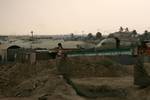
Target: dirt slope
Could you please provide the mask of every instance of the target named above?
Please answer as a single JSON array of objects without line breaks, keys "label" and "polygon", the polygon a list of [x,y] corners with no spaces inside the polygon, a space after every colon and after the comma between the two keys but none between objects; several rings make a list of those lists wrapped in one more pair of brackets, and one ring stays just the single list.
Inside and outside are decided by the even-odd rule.
[{"label": "dirt slope", "polygon": [[[41,62],[34,65],[26,64],[20,64],[8,65],[2,65],[0,69],[0,75],[1,73],[0,80],[0,90],[1,100],[3,100],[2,97],[5,100],[9,99],[11,100],[10,98],[6,98],[6,97],[22,97],[18,99],[21,100],[21,99],[25,100],[28,96],[28,98],[34,99],[35,98],[43,97],[52,98],[48,100],[51,100],[53,97],[53,100],[83,100],[81,97],[77,96],[76,92],[72,89],[72,87],[65,82],[61,75],[58,74],[55,61],[44,61],[46,62]],[[14,99],[16,100],[18,98]],[[26,97],[26,98],[22,98],[25,97]]]},{"label": "dirt slope", "polygon": [[[42,99],[47,98],[47,100],[134,100],[132,99],[141,100],[150,100],[150,88],[148,88],[140,89],[133,85],[133,66],[127,66],[121,65],[116,62],[112,62],[110,59],[100,58],[90,58],[86,57],[84,58],[67,59],[67,62],[59,62],[62,64],[58,64],[58,61],[55,61],[55,60],[39,62],[33,65],[25,63],[23,64],[19,63],[15,64],[10,64],[0,65],[0,100],[38,100],[38,97]],[[88,93],[92,93],[90,95],[94,93],[97,97],[84,97],[78,96],[76,92],[72,86],[66,82],[61,74],[61,73],[65,73],[64,74],[69,76],[73,81],[74,85],[80,90],[88,95]],[[110,96],[110,95],[112,91],[116,91],[117,94],[125,91],[125,95],[118,96],[119,95],[115,94],[116,96]],[[105,91],[106,90],[109,94],[110,92],[109,96],[101,96]],[[128,76],[127,81],[126,80],[126,76],[127,78]],[[128,80],[129,77],[129,82]]]}]

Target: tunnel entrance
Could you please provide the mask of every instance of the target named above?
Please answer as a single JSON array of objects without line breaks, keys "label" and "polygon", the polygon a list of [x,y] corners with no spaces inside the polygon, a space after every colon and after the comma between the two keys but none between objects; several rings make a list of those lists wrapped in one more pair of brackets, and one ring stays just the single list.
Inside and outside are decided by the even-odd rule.
[{"label": "tunnel entrance", "polygon": [[19,50],[21,47],[17,46],[18,45],[14,45],[7,48],[7,61],[13,62],[13,60],[14,62],[16,58]]}]

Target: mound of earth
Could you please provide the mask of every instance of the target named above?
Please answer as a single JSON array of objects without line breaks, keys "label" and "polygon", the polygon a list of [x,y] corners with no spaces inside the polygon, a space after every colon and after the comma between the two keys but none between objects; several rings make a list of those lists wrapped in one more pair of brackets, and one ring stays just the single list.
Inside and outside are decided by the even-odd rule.
[{"label": "mound of earth", "polygon": [[69,58],[66,60],[61,62],[59,66],[59,71],[65,74],[66,74],[71,77],[83,78],[90,77],[116,77],[129,76],[133,75],[133,66],[122,65],[108,58],[96,57],[78,57],[74,58]]},{"label": "mound of earth", "polygon": [[[149,100],[150,98],[149,93],[150,95],[150,88],[139,89],[133,86],[133,66],[129,66],[121,65],[116,62],[112,61],[111,59],[95,57],[96,58],[83,57],[85,58],[79,57],[81,58],[68,58],[64,60],[60,61],[55,60],[47,61],[41,61],[36,63],[32,65],[27,63],[22,63],[10,64],[0,65],[0,100],[134,100],[132,99],[141,100]],[[72,81],[70,85],[62,75],[67,75]],[[82,97],[78,95],[78,92],[86,93]],[[99,95],[102,96],[103,97],[99,97]],[[112,94],[113,91],[113,96]],[[94,93],[94,98],[93,96]]]},{"label": "mound of earth", "polygon": [[18,100],[23,100],[27,98],[31,98],[34,100],[34,98],[43,98],[45,97],[49,99],[47,100],[83,100],[82,98],[78,96],[73,88],[65,82],[62,76],[58,74],[56,65],[56,61],[43,61],[45,62],[41,62],[34,64],[36,65],[26,64],[19,64],[21,63],[13,64],[1,65],[0,68],[0,95],[1,99],[4,98],[7,100],[7,98],[11,100],[11,99],[13,100],[13,97],[17,98],[21,98]]}]

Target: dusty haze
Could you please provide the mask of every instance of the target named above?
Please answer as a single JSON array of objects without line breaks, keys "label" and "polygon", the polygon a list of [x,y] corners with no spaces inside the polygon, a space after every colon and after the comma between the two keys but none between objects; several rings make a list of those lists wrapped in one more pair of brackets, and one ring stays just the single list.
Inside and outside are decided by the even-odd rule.
[{"label": "dusty haze", "polygon": [[127,26],[131,29],[137,29],[138,32],[142,32],[146,29],[150,29],[150,20],[149,22],[150,14],[150,5],[149,7],[150,1],[148,0],[0,0],[0,34],[11,34],[15,35],[17,34],[21,35],[23,34],[27,35],[30,34],[30,30],[34,30],[36,34],[65,34],[73,32],[76,33],[80,33],[84,30],[85,33],[100,31],[106,34],[110,32],[117,31],[118,27],[122,26],[126,27]]}]

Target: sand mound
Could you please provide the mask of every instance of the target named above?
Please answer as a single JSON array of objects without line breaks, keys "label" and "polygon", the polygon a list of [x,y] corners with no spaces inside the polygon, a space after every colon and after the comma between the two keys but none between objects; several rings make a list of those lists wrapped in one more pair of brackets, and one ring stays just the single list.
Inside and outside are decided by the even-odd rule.
[{"label": "sand mound", "polygon": [[[42,97],[53,98],[53,100],[78,100],[82,99],[81,97],[77,96],[76,92],[73,90],[71,86],[66,83],[62,77],[62,76],[59,75],[57,71],[56,62],[54,61],[43,61],[45,62],[40,62],[34,65],[26,64],[21,64],[19,63],[12,65],[13,64],[9,65],[9,64],[1,66],[0,71],[1,76],[0,77],[0,92],[1,98],[6,97],[33,97],[37,98]],[[50,98],[49,100],[51,100]],[[77,99],[74,99],[75,98]]]}]

